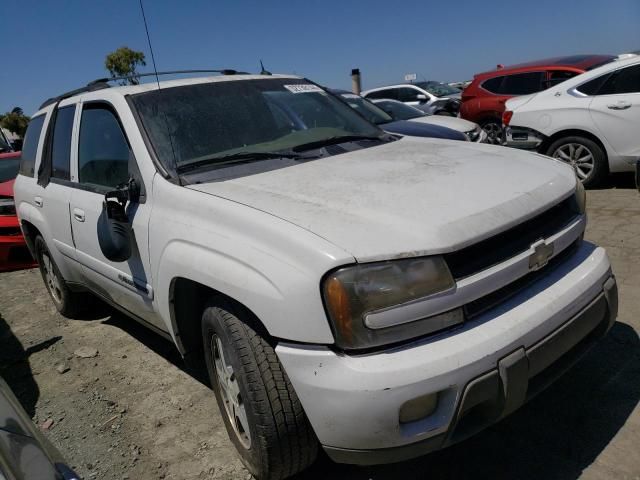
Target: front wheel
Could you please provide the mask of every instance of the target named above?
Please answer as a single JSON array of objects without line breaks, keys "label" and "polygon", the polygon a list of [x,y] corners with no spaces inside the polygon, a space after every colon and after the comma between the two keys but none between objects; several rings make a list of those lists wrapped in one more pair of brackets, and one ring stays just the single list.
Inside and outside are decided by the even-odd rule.
[{"label": "front wheel", "polygon": [[317,454],[318,442],[293,388],[271,345],[251,327],[252,319],[230,307],[222,308],[213,304],[205,309],[202,319],[202,330],[206,363],[209,376],[229,436],[247,469],[258,479],[283,479],[302,471],[314,462]]},{"label": "front wheel", "polygon": [[582,182],[585,187],[591,187],[595,186],[602,181],[608,172],[608,168],[605,153],[599,145],[590,139],[579,136],[569,136],[557,140],[550,145],[546,153],[547,155],[565,162],[572,166],[578,179]]}]

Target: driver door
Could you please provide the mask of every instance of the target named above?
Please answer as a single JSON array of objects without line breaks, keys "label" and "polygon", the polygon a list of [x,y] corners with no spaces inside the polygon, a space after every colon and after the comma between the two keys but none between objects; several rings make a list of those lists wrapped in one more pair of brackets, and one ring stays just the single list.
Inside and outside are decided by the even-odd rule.
[{"label": "driver door", "polygon": [[150,203],[129,203],[126,211],[133,230],[132,256],[124,262],[109,261],[101,251],[98,238],[107,228],[104,207],[105,193],[127,182],[130,175],[139,176],[129,142],[115,109],[109,104],[100,101],[82,104],[77,148],[77,186],[71,194],[70,208],[72,229],[76,247],[77,260],[81,265],[85,281],[90,288],[115,304],[153,324],[159,325],[152,306],[153,294],[148,253],[148,224],[150,212]]}]

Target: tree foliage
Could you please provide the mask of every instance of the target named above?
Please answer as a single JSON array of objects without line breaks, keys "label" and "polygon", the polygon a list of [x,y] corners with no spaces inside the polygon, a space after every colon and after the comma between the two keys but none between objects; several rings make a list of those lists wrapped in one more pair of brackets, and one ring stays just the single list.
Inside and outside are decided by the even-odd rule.
[{"label": "tree foliage", "polygon": [[123,46],[112,52],[107,55],[105,61],[105,66],[112,78],[123,76],[134,76],[131,78],[120,82],[121,86],[129,84],[135,85],[139,84],[139,78],[135,76],[137,73],[137,67],[146,65],[144,52],[133,50],[126,46]]},{"label": "tree foliage", "polygon": [[30,120],[30,117],[23,114],[23,110],[19,107],[14,107],[11,111],[4,114],[0,114],[0,126],[16,134],[20,137],[23,138]]}]

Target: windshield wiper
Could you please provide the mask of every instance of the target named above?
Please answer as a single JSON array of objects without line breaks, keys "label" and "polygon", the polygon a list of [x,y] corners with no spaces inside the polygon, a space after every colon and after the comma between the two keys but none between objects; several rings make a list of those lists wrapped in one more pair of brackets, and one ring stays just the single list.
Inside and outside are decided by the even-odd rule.
[{"label": "windshield wiper", "polygon": [[291,149],[296,152],[303,151],[346,142],[361,140],[383,140],[382,136],[353,135],[352,135],[343,135],[339,136],[333,136],[321,140],[300,144]]},{"label": "windshield wiper", "polygon": [[214,169],[226,165],[244,163],[248,163],[268,159],[284,158],[295,159],[307,158],[294,152],[247,152],[238,152],[226,155],[214,155],[187,161],[177,166],[176,170],[179,174],[206,166],[210,166]]}]

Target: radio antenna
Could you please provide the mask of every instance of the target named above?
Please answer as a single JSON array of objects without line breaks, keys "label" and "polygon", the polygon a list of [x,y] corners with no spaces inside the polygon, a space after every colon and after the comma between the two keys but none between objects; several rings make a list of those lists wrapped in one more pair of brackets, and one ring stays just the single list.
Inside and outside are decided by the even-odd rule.
[{"label": "radio antenna", "polygon": [[[146,17],[142,0],[139,0],[140,6],[142,13],[146,34],[151,55],[154,73],[155,75],[159,94],[161,89],[159,78],[152,46],[149,33]],[[174,162],[174,167],[177,168],[177,162],[176,157],[175,150],[172,137],[170,132],[168,119],[167,118],[166,113],[163,112],[163,116],[165,121],[166,128]],[[178,182],[181,186],[182,183],[178,175]]]},{"label": "radio antenna", "polygon": [[153,67],[156,79],[158,85],[158,89],[160,89],[159,77],[157,71],[155,59],[149,33],[146,17],[142,0],[139,0],[140,6],[142,13],[146,34],[151,55]]}]

